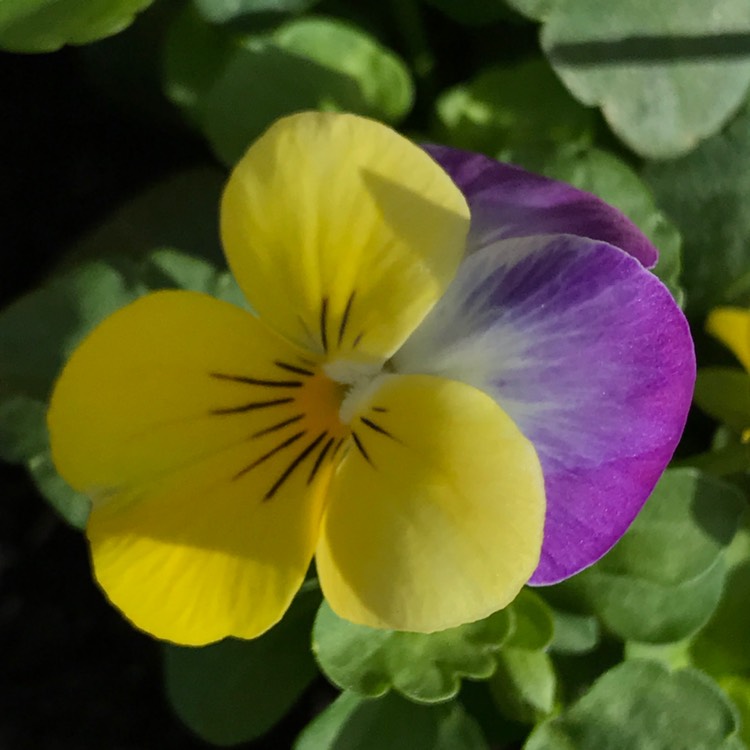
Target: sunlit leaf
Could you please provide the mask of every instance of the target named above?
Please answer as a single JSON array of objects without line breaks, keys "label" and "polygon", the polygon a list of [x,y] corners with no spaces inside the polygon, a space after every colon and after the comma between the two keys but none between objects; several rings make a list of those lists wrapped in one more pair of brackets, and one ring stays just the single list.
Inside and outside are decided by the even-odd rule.
[{"label": "sunlit leaf", "polygon": [[632,149],[644,156],[656,158],[672,157],[691,151],[702,140],[718,131],[739,108],[750,84],[750,49],[746,41],[750,28],[750,5],[744,0],[650,0],[646,6],[642,0],[622,0],[613,4],[597,0],[577,0],[557,3],[547,17],[542,33],[542,45],[552,65],[573,94],[584,104],[598,106],[614,131]]},{"label": "sunlit leaf", "polygon": [[136,14],[150,5],[154,0],[4,0],[0,4],[0,48],[20,52],[51,52],[66,44],[85,44],[121,31],[133,21]]},{"label": "sunlit leaf", "polygon": [[248,15],[270,13],[298,13],[308,10],[321,0],[194,0],[196,7],[206,19],[214,23],[224,23],[236,18]]},{"label": "sunlit leaf", "polygon": [[570,96],[544,60],[534,59],[512,67],[493,67],[485,70],[469,82],[454,87],[441,94],[436,103],[440,140],[461,148],[483,152],[500,160],[521,163],[530,168],[537,166],[541,158],[551,152],[559,150],[575,151],[591,143],[593,137],[594,111],[583,107]]},{"label": "sunlit leaf", "polygon": [[[324,673],[338,686],[366,696],[381,696],[393,689],[413,700],[426,703],[447,700],[458,693],[462,676],[485,680],[497,667],[494,656],[511,631],[513,618],[507,610],[500,611],[483,620],[432,634],[411,633],[376,629],[354,624],[339,618],[325,602],[320,608],[313,631],[313,650]],[[538,626],[527,625],[525,638],[538,638]],[[531,615],[525,619],[531,623]]]},{"label": "sunlit leaf", "polygon": [[[234,51],[201,101],[198,117],[212,146],[225,163],[233,165],[254,139],[278,117],[305,109],[348,111],[389,122],[399,121],[412,107],[413,89],[410,75],[404,63],[391,51],[355,26],[333,19],[307,17],[285,23],[269,35],[246,38]],[[195,86],[195,95],[200,97],[200,86]]]}]

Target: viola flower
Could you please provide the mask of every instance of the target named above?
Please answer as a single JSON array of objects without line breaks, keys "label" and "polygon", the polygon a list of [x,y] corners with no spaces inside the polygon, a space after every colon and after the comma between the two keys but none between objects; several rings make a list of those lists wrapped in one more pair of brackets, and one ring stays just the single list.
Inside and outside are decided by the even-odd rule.
[{"label": "viola flower", "polygon": [[249,150],[230,176],[221,205],[221,232],[229,265],[257,316],[197,292],[171,291],[147,295],[106,319],[74,352],[57,382],[48,417],[55,464],[69,483],[94,499],[87,530],[96,578],[112,602],[137,626],[161,638],[185,644],[203,644],[230,635],[252,639],[282,618],[314,558],[323,594],[339,616],[374,627],[429,632],[479,619],[509,604],[524,584],[554,583],[593,563],[618,540],[638,512],[670,458],[684,426],[694,379],[693,350],[686,322],[666,289],[645,267],[655,262],[656,251],[630,221],[591,195],[473,154],[436,146],[423,151],[380,123],[349,115],[304,113],[277,121]]},{"label": "viola flower", "polygon": [[[711,311],[706,322],[706,328],[709,333],[724,344],[735,356],[748,374],[750,375],[750,310],[736,307],[720,307]],[[750,423],[742,433],[741,438],[743,443],[750,443]]]}]

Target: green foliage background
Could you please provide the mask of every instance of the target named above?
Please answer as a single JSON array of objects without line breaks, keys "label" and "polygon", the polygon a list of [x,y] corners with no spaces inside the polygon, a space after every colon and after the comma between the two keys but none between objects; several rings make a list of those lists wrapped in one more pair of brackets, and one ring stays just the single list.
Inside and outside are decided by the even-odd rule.
[{"label": "green foliage background", "polygon": [[44,422],[46,401],[60,365],[79,340],[104,316],[151,289],[195,288],[243,305],[217,244],[216,213],[223,176],[251,141],[278,116],[301,109],[347,110],[377,118],[415,138],[472,149],[572,183],[616,205],[639,225],[662,252],[656,271],[688,314],[696,336],[700,370],[694,412],[676,459],[627,535],[602,561],[562,585],[525,591],[511,606],[483,621],[429,636],[372,630],[337,619],[310,581],[278,628],[254,642],[227,641],[200,649],[164,647],[165,693],[180,720],[209,743],[225,746],[254,741],[294,711],[298,697],[325,678],[341,692],[296,738],[296,750],[525,748],[532,750],[734,750],[750,746],[750,538],[746,516],[750,451],[739,436],[750,424],[750,378],[727,352],[701,334],[705,316],[715,305],[750,305],[750,3],[742,0],[364,0],[7,0],[0,4],[0,48],[13,52],[49,54],[64,45],[81,45],[76,54],[103,95],[148,117],[155,127],[193,140],[198,167],[171,175],[127,203],[77,241],[42,283],[0,311],[0,458],[26,466],[39,491],[73,527],[85,526],[88,501],[67,487],[52,466]]}]

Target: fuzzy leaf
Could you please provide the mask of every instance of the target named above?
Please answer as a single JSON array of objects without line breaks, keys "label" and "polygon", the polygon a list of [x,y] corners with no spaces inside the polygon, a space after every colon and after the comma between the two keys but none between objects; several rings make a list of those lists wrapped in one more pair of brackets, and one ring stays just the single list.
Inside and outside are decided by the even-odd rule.
[{"label": "fuzzy leaf", "polygon": [[750,5],[744,0],[622,0],[616,3],[604,3],[599,0],[578,0],[556,4],[547,18],[542,34],[542,45],[553,67],[576,98],[584,104],[598,106],[615,133],[632,149],[644,157],[667,158],[684,154],[696,147],[700,141],[717,132],[740,107],[750,84],[750,50],[745,40],[750,30]]},{"label": "fuzzy leaf", "polygon": [[542,651],[513,648],[503,648],[498,656],[498,669],[489,681],[490,690],[502,713],[517,721],[534,724],[553,710],[556,686],[556,676],[552,662],[548,654]]},{"label": "fuzzy leaf", "polygon": [[[447,700],[457,694],[462,677],[485,679],[494,672],[496,665],[494,655],[511,632],[512,616],[508,610],[502,610],[481,621],[431,634],[423,634],[375,629],[351,623],[338,617],[324,602],[317,616],[313,630],[313,650],[324,673],[339,687],[370,697],[381,696],[392,689],[417,702],[428,703]],[[536,628],[529,625],[527,638],[538,637]]]},{"label": "fuzzy leaf", "polygon": [[680,640],[696,631],[707,621],[718,604],[725,576],[724,552],[736,532],[745,504],[741,495],[733,486],[691,469],[674,469],[665,474],[641,513],[623,538],[601,561],[572,579],[547,590],[550,600],[567,610],[596,613],[608,629],[624,639],[647,642],[664,642]]},{"label": "fuzzy leaf", "polygon": [[739,739],[740,721],[736,710],[713,681],[698,671],[690,669],[672,672],[657,662],[636,660],[623,663],[603,675],[585,695],[560,715],[539,725],[524,746],[524,750],[599,750],[616,747],[620,750],[675,750],[679,747],[694,750],[738,750],[742,745]]},{"label": "fuzzy leaf", "polygon": [[294,745],[295,750],[404,750],[488,750],[488,746],[478,727],[457,702],[433,706],[419,706],[393,694],[374,700],[345,692],[305,728]]}]

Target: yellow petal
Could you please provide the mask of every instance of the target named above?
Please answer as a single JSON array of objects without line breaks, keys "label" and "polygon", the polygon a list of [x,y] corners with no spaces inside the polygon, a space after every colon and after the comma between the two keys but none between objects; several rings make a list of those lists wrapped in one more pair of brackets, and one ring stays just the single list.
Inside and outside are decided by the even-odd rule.
[{"label": "yellow petal", "polygon": [[750,311],[743,308],[717,308],[710,313],[706,325],[707,331],[727,346],[742,364],[746,370],[750,372]]},{"label": "yellow petal", "polygon": [[357,407],[351,425],[355,438],[334,480],[315,559],[323,591],[332,608],[342,617],[367,626],[421,632],[433,632],[482,618],[510,603],[533,573],[540,556],[545,506],[543,478],[535,450],[491,397],[463,383],[430,376],[384,376],[380,386]]},{"label": "yellow petal", "polygon": [[302,113],[279,120],[252,146],[234,170],[224,193],[221,212],[221,230],[228,261],[244,293],[263,319],[290,340],[332,358],[360,362],[381,361],[397,349],[445,290],[462,258],[469,220],[465,199],[443,170],[422,150],[382,124],[348,114]]},{"label": "yellow petal", "polygon": [[95,503],[87,529],[96,577],[110,599],[136,625],[158,637],[185,644],[202,644],[228,636],[256,637],[280,619],[304,577],[318,537],[322,502],[330,478],[331,464],[319,456],[326,445],[328,458],[343,429],[336,416],[336,395],[328,393],[332,408],[309,409],[311,402],[324,400],[327,381],[316,373],[316,364],[241,309],[194,292],[164,292],[144,297],[104,321],[73,354],[56,385],[48,417],[55,466],[72,486],[91,495]]}]

